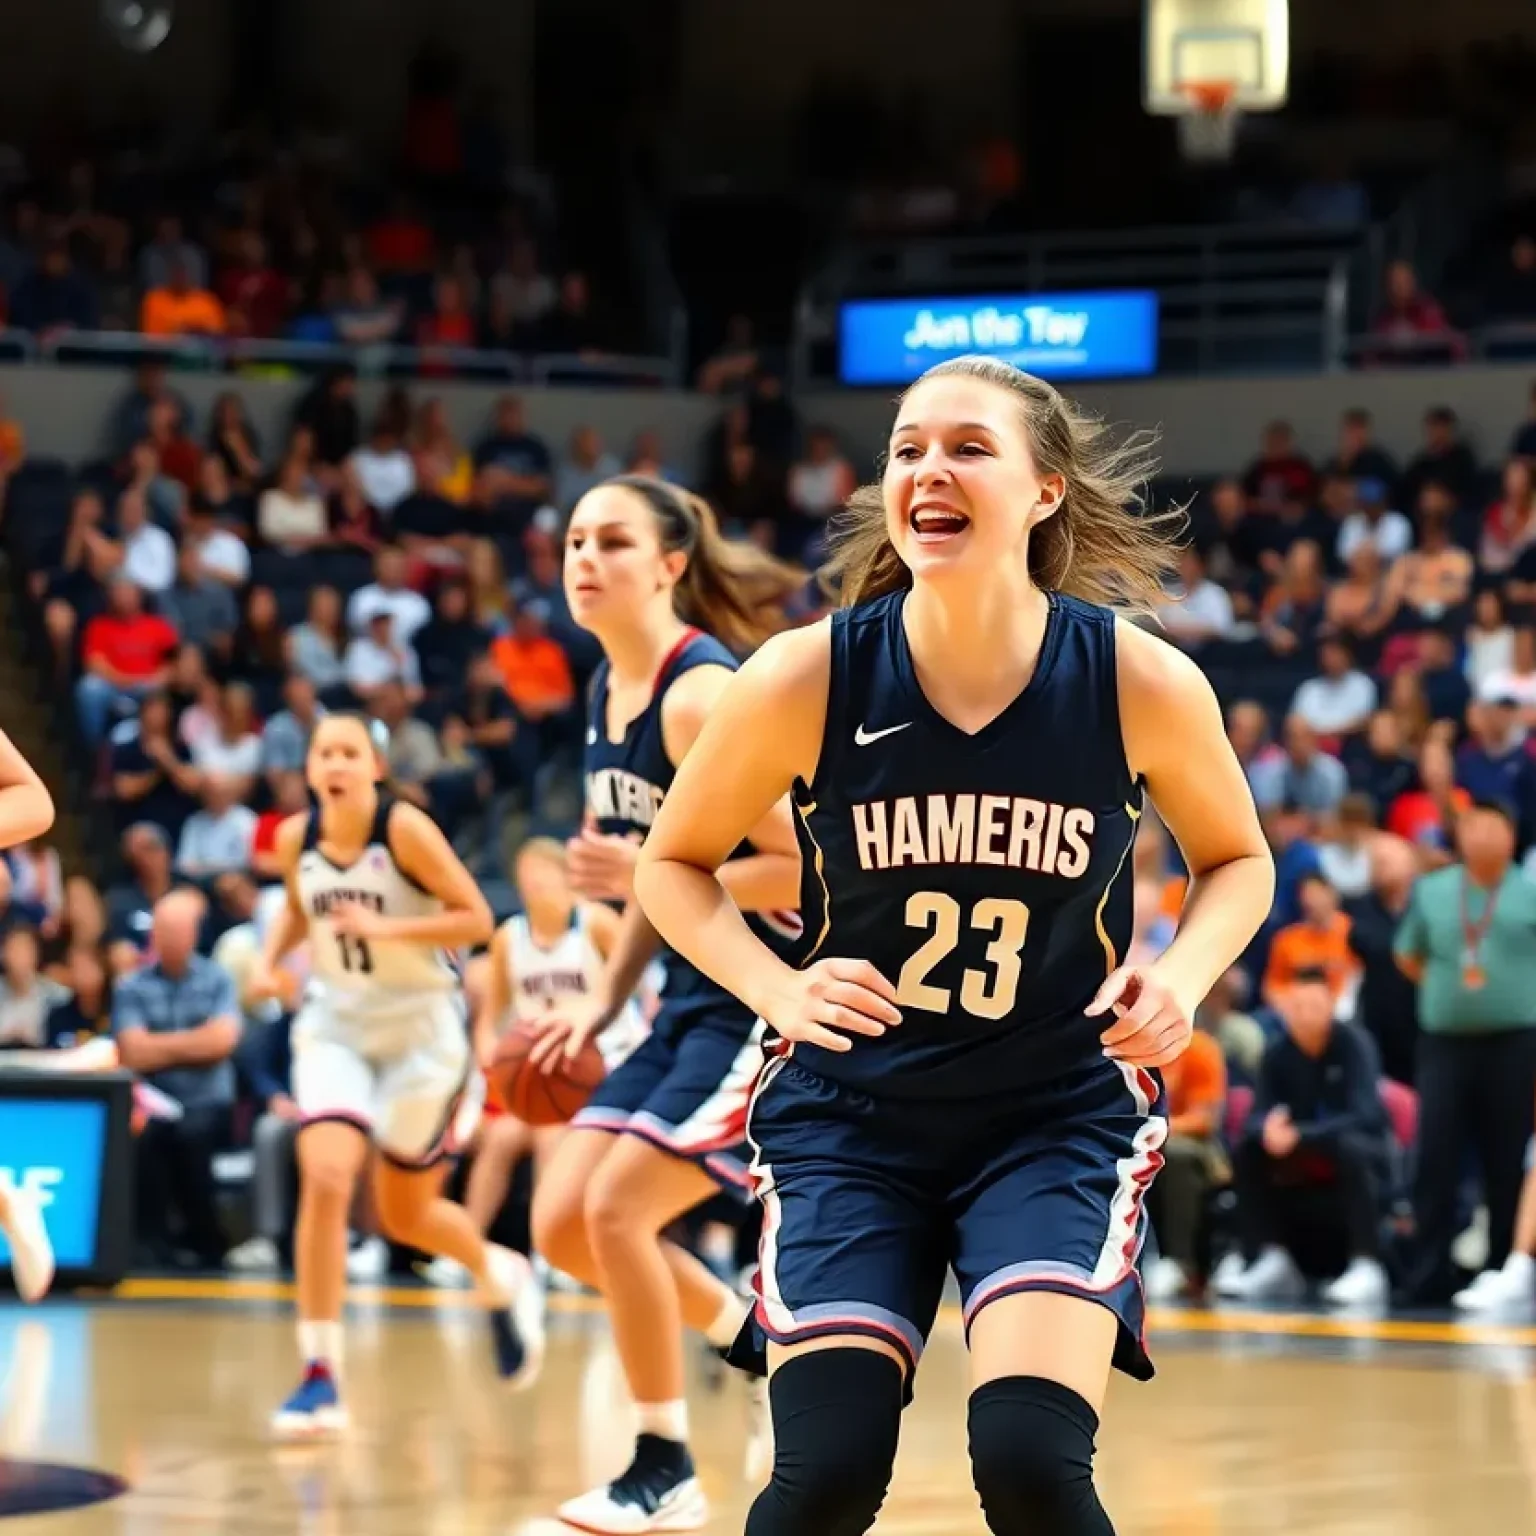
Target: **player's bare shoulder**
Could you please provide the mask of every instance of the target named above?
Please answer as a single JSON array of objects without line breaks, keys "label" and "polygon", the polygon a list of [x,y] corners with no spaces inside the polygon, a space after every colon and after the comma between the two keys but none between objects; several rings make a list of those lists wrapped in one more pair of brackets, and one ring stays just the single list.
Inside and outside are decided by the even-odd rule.
[{"label": "player's bare shoulder", "polygon": [[1212,725],[1221,730],[1220,708],[1209,680],[1192,659],[1164,638],[1123,618],[1116,619],[1116,674],[1120,716],[1129,761],[1137,768],[1150,757],[1163,757],[1170,743],[1188,743]]}]

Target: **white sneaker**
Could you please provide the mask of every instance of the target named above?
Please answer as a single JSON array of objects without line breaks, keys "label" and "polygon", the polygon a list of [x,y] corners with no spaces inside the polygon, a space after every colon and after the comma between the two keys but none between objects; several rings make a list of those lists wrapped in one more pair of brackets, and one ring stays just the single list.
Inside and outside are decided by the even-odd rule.
[{"label": "white sneaker", "polygon": [[473,1282],[469,1271],[457,1261],[445,1256],[439,1256],[419,1269],[420,1277],[428,1284],[440,1289],[466,1289],[471,1287]]},{"label": "white sneaker", "polygon": [[1228,1293],[1235,1299],[1245,1301],[1274,1301],[1300,1298],[1305,1289],[1305,1281],[1287,1251],[1277,1245],[1265,1249]]},{"label": "white sneaker", "polygon": [[635,1484],[628,1473],[614,1482],[561,1504],[557,1512],[559,1520],[595,1536],[646,1536],[650,1533],[697,1531],[705,1526],[709,1517],[709,1505],[697,1477],[690,1475],[666,1488]]},{"label": "white sneaker", "polygon": [[1211,1289],[1216,1295],[1229,1297],[1237,1294],[1247,1270],[1247,1265],[1241,1251],[1233,1250],[1225,1254],[1215,1267],[1210,1278]]},{"label": "white sneaker", "polygon": [[1143,1275],[1143,1287],[1147,1300],[1154,1303],[1163,1303],[1175,1300],[1186,1294],[1189,1288],[1188,1276],[1177,1260],[1167,1256],[1159,1256]]},{"label": "white sneaker", "polygon": [[225,1257],[226,1266],[233,1271],[244,1273],[271,1273],[279,1269],[279,1256],[276,1246],[270,1239],[260,1236],[253,1236],[230,1251]]},{"label": "white sneaker", "polygon": [[1460,1268],[1472,1272],[1481,1271],[1487,1263],[1489,1240],[1489,1214],[1486,1205],[1480,1205],[1475,1209],[1470,1225],[1456,1237],[1451,1246],[1451,1257]]},{"label": "white sneaker", "polygon": [[1481,1272],[1471,1284],[1453,1298],[1453,1305],[1459,1310],[1471,1312],[1487,1312],[1528,1303],[1536,1297],[1536,1257],[1517,1252],[1510,1254],[1503,1268]]},{"label": "white sneaker", "polygon": [[772,1473],[775,1451],[775,1442],[767,1378],[756,1378],[748,1383],[750,1420],[744,1462],[743,1476],[749,1483],[766,1484]]},{"label": "white sneaker", "polygon": [[1323,1291],[1323,1299],[1329,1305],[1343,1307],[1377,1307],[1385,1305],[1390,1295],[1390,1285],[1385,1270],[1377,1260],[1366,1258],[1355,1258],[1339,1277],[1326,1286]]},{"label": "white sneaker", "polygon": [[32,1194],[26,1189],[13,1187],[10,1193],[10,1222],[5,1232],[11,1251],[11,1266],[17,1291],[23,1301],[38,1302],[46,1295],[55,1274],[55,1262],[50,1240],[40,1208]]},{"label": "white sneaker", "polygon": [[364,1282],[380,1280],[387,1275],[389,1264],[389,1247],[380,1237],[369,1237],[349,1252],[346,1263],[347,1276],[350,1280]]},{"label": "white sneaker", "polygon": [[481,1289],[481,1297],[488,1304],[499,1373],[517,1392],[532,1386],[541,1372],[545,1349],[545,1296],[534,1270],[527,1257],[499,1245],[487,1244],[489,1284]]}]

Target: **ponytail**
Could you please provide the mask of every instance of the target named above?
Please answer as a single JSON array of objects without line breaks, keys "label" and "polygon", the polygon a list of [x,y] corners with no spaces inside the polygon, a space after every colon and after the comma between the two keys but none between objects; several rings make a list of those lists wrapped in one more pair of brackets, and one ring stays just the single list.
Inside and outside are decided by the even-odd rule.
[{"label": "ponytail", "polygon": [[656,517],[663,550],[685,552],[688,563],[672,594],[675,611],[682,620],[711,634],[737,653],[749,652],[786,625],[784,606],[803,589],[807,578],[803,571],[745,541],[726,539],[711,506],[701,498],[658,479],[637,475],[620,475],[604,483],[629,489],[644,498]]}]

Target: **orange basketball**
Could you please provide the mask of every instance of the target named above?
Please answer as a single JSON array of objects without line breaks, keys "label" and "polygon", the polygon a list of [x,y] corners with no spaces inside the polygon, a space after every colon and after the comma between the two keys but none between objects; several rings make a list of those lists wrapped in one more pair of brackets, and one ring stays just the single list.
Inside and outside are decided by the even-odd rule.
[{"label": "orange basketball", "polygon": [[585,1104],[607,1073],[598,1046],[589,1041],[575,1060],[560,1060],[551,1072],[545,1073],[527,1060],[537,1037],[525,1026],[515,1026],[501,1039],[487,1076],[492,1098],[501,1102],[511,1114],[531,1126],[565,1125]]}]

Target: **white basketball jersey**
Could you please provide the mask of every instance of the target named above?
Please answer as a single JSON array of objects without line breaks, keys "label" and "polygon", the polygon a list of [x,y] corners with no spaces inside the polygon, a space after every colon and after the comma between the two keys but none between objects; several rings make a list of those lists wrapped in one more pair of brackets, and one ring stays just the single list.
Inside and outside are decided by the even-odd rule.
[{"label": "white basketball jersey", "polygon": [[[604,965],[588,930],[585,916],[578,907],[571,924],[554,945],[545,948],[535,941],[527,915],[519,914],[506,921],[509,980],[512,999],[511,1023],[526,1023],[568,999],[591,996],[599,983]],[[633,998],[596,1041],[610,1069],[625,1057],[649,1030]]]},{"label": "white basketball jersey", "polygon": [[388,842],[388,825],[393,802],[381,797],[371,839],[356,861],[344,868],[334,864],[318,849],[319,816],[312,812],[298,866],[297,882],[302,906],[309,919],[309,965],[311,980],[335,1005],[354,1011],[396,1012],[412,994],[449,992],[459,984],[457,957],[444,948],[395,940],[361,939],[336,933],[330,915],[339,904],[352,902],[388,917],[411,918],[441,913],[444,905],[399,869]]}]

